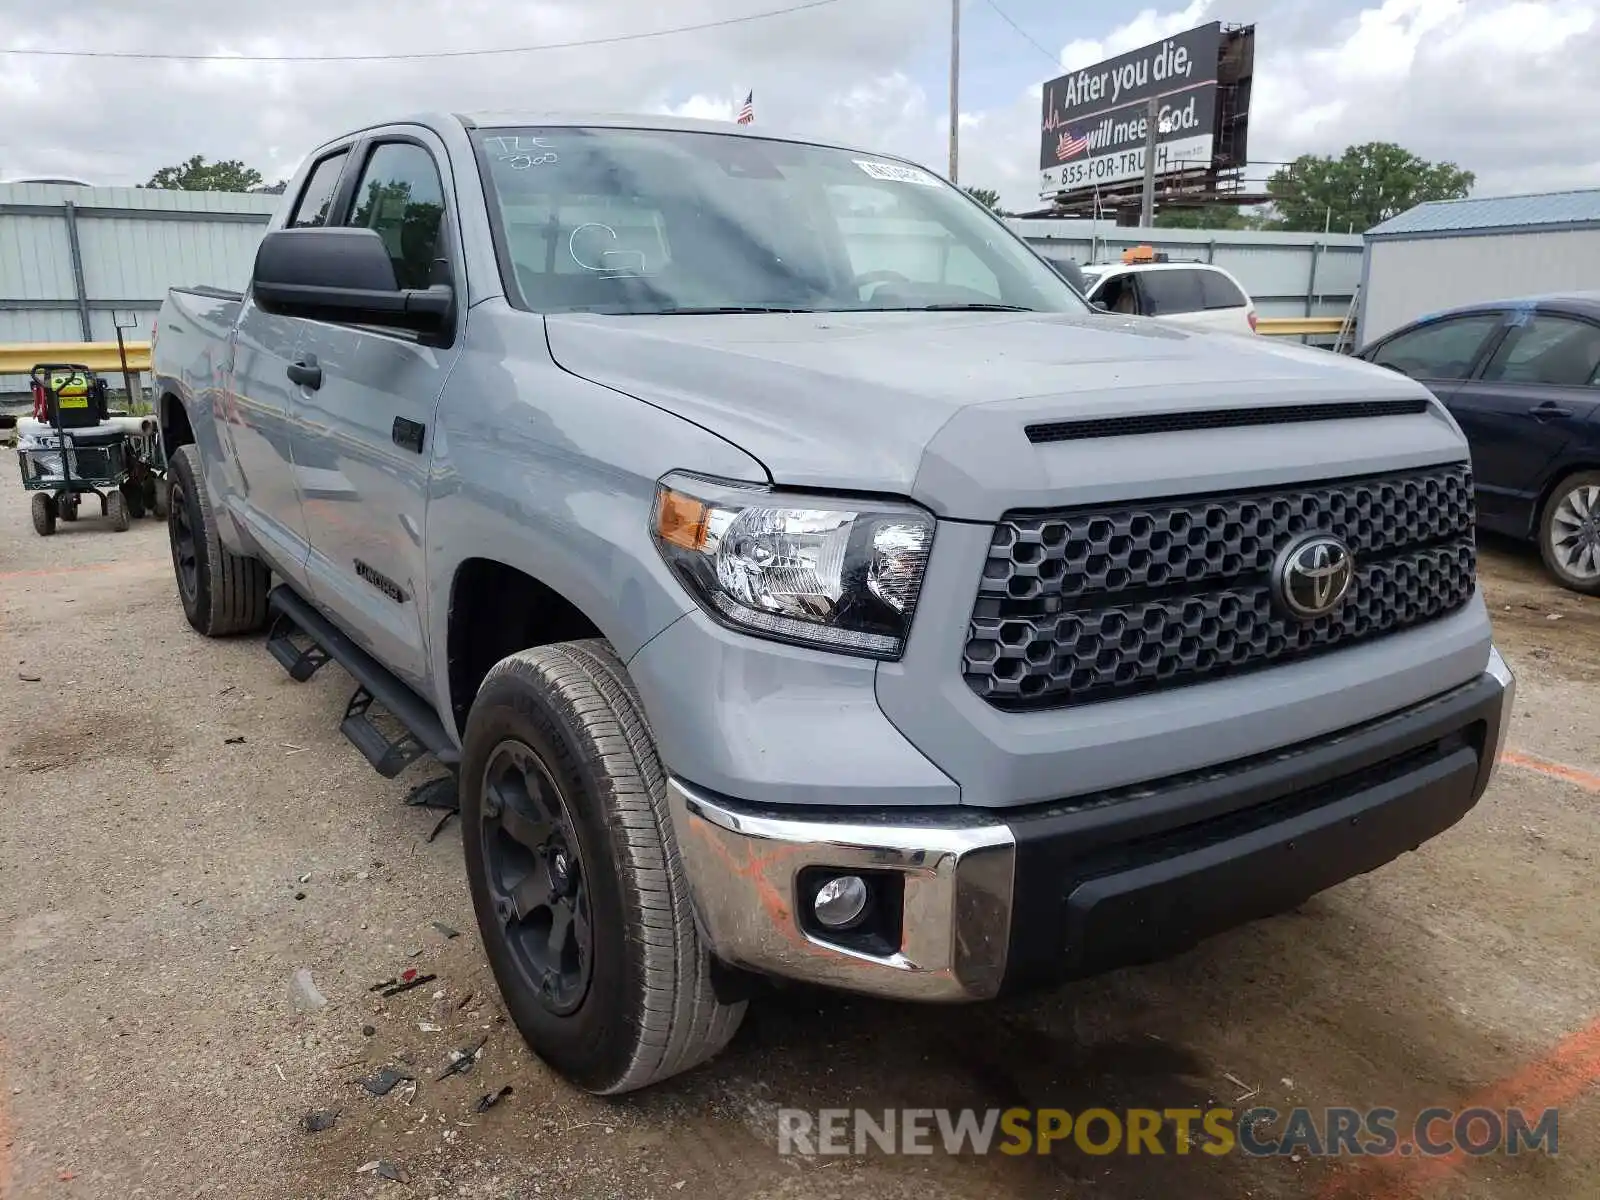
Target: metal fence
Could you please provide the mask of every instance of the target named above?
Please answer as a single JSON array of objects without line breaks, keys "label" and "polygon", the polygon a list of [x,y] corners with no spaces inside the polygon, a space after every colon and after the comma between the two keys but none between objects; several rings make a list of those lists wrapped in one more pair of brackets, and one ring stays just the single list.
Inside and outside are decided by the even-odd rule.
[{"label": "metal fence", "polygon": [[1066,253],[1083,265],[1098,261],[1116,261],[1125,249],[1146,244],[1174,259],[1194,259],[1218,265],[1235,275],[1253,299],[1262,318],[1343,318],[1347,314],[1361,276],[1363,236],[1238,230],[1141,229],[1115,226],[1104,222],[1009,219],[1008,224],[1025,239],[1042,249]]},{"label": "metal fence", "polygon": [[[151,323],[169,286],[205,283],[240,283],[247,277],[258,240],[281,197],[273,195],[189,192],[128,188],[95,188],[50,184],[0,184],[0,344],[116,341],[116,325],[133,323],[124,337],[147,340]],[[26,391],[26,378],[0,375],[0,394]]]}]

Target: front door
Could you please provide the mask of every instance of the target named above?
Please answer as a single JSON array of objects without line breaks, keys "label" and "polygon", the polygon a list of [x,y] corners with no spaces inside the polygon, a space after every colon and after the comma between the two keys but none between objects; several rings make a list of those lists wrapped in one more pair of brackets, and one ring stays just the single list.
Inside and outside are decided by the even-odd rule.
[{"label": "front door", "polygon": [[[425,527],[427,484],[436,403],[457,355],[458,337],[426,338],[399,331],[307,320],[297,352],[302,367],[320,368],[320,383],[301,387],[296,409],[295,460],[310,540],[308,572],[311,597],[392,671],[420,689],[426,677]],[[345,188],[332,223],[372,228],[384,238],[401,288],[425,288],[432,282],[449,282],[466,295],[452,211],[453,190],[445,148],[429,133],[409,130],[404,134],[377,134],[359,146],[354,186]]]},{"label": "front door", "polygon": [[1519,536],[1527,536],[1547,468],[1570,446],[1575,432],[1594,414],[1600,394],[1594,383],[1600,362],[1600,327],[1577,317],[1548,313],[1513,313],[1507,333],[1481,371],[1457,385],[1447,404],[1471,443],[1482,522]]}]

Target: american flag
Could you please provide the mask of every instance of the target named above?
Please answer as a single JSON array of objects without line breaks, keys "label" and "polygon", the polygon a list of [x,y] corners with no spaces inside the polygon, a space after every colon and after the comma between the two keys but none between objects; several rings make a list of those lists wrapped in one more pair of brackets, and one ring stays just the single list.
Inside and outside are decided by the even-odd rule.
[{"label": "american flag", "polygon": [[736,118],[737,123],[744,125],[752,124],[754,120],[753,99],[753,89],[747,96],[740,109]]},{"label": "american flag", "polygon": [[1088,146],[1087,136],[1079,137],[1072,136],[1070,130],[1061,134],[1058,143],[1056,154],[1058,161],[1065,161],[1083,152]]}]

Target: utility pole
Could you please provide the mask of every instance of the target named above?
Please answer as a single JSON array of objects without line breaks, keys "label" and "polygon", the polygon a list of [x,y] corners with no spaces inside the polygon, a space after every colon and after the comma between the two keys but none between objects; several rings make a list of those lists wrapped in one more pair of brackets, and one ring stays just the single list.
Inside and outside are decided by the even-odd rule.
[{"label": "utility pole", "polygon": [[959,110],[959,72],[960,0],[951,0],[951,38],[949,84],[949,152],[948,175],[951,182],[956,184],[958,169]]},{"label": "utility pole", "polygon": [[1154,206],[1155,169],[1159,132],[1159,98],[1152,96],[1147,104],[1145,153],[1140,226],[1147,229],[1153,226]]}]

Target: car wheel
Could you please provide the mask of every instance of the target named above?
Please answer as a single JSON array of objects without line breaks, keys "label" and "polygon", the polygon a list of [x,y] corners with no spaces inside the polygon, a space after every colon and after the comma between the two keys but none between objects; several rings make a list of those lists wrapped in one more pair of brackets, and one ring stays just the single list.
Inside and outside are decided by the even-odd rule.
[{"label": "car wheel", "polygon": [[172,457],[168,478],[168,529],[177,584],[185,615],[192,627],[206,636],[215,637],[258,631],[266,625],[270,570],[258,559],[231,553],[220,542],[215,516],[204,488],[197,449],[192,444],[179,447]]},{"label": "car wheel", "polygon": [[1544,563],[1565,587],[1589,595],[1600,595],[1600,471],[1578,472],[1562,480],[1545,504],[1540,523],[1539,544]]},{"label": "car wheel", "polygon": [[710,956],[699,939],[667,806],[664,775],[639,700],[618,659],[604,641],[582,641],[529,649],[502,660],[488,673],[470,712],[459,774],[463,836],[469,883],[483,943],[509,1013],[532,1050],[575,1084],[600,1095],[630,1092],[686,1070],[715,1055],[735,1033],[745,1010],[745,1000],[719,997]]}]

